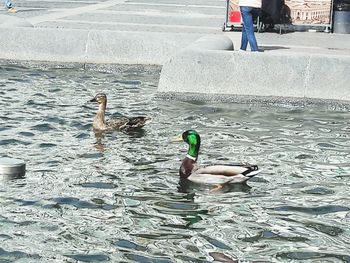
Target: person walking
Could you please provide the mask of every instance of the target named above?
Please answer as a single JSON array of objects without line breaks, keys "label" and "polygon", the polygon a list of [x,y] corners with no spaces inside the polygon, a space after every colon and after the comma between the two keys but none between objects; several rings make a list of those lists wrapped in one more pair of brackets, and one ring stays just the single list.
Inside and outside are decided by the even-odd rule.
[{"label": "person walking", "polygon": [[255,38],[253,21],[253,17],[257,17],[259,14],[260,9],[262,4],[262,0],[239,0],[240,11],[241,13],[243,23],[242,30],[241,46],[240,49],[245,51],[247,48],[248,43],[249,43],[251,51],[255,52],[259,50],[256,38]]},{"label": "person walking", "polygon": [[10,0],[4,0],[6,9],[7,9],[7,12],[12,13],[16,13],[17,11],[13,6],[12,1]]}]

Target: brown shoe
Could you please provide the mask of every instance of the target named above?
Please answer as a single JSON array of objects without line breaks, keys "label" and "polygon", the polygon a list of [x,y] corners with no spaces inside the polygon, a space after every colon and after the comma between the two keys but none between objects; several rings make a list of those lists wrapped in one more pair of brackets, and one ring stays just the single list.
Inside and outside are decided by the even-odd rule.
[{"label": "brown shoe", "polygon": [[16,9],[12,7],[13,8],[9,8],[7,11],[7,12],[12,13],[17,13],[17,10]]}]

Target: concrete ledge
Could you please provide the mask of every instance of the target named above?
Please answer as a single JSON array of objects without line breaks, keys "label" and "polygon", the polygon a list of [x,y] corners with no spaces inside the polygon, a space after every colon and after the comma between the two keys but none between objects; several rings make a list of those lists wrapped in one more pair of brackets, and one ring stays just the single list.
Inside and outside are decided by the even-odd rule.
[{"label": "concrete ledge", "polygon": [[12,28],[11,31],[4,28],[0,28],[0,35],[2,36],[0,42],[0,59],[19,60],[48,61],[77,62],[84,62],[86,58],[86,44],[88,40],[88,33],[83,31],[75,30],[69,30],[69,33],[65,30],[55,29],[56,30],[29,28],[24,29],[22,28]]},{"label": "concrete ledge", "polygon": [[137,64],[147,64],[162,65],[179,50],[187,46],[203,35],[201,34],[175,34],[151,32],[139,32],[86,30],[37,28],[21,28],[15,27],[10,30],[0,27],[0,59],[14,60],[53,61],[61,62],[96,63]]},{"label": "concrete ledge", "polygon": [[208,94],[225,95],[289,97],[294,98],[329,99],[350,101],[350,90],[348,86],[350,82],[350,56],[320,55],[311,55],[296,53],[271,53],[267,52],[261,53],[231,51],[220,51],[186,48],[169,60],[162,68],[158,90],[159,93],[180,94]]},{"label": "concrete ledge", "polygon": [[350,81],[350,55],[341,55],[270,52],[261,53],[241,52],[233,51],[232,41],[222,34],[205,36],[201,34],[111,31],[47,28],[13,27],[9,30],[5,27],[0,27],[0,59],[19,61],[26,61],[70,63],[79,63],[83,65],[110,64],[124,64],[163,65],[158,89],[159,93],[236,95],[284,97],[350,101],[350,91],[347,86]]}]

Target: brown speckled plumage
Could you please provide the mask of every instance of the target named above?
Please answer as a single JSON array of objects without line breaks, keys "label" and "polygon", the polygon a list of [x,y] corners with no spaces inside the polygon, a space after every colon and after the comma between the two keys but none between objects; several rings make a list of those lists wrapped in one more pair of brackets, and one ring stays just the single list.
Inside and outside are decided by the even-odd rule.
[{"label": "brown speckled plumage", "polygon": [[146,117],[133,117],[129,118],[124,116],[116,119],[105,120],[105,113],[107,102],[107,95],[100,93],[95,96],[90,102],[98,102],[99,108],[93,121],[93,127],[95,130],[99,130],[103,131],[108,130],[121,130],[134,129],[143,127],[150,118]]}]

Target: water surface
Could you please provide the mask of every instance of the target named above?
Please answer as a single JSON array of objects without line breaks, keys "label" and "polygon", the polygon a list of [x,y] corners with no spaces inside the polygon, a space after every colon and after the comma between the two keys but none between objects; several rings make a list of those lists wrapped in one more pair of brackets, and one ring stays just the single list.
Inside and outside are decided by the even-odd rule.
[{"label": "water surface", "polygon": [[[45,69],[0,65],[0,155],[23,159],[27,164],[26,178],[0,180],[0,262],[214,262],[230,262],[229,258],[247,262],[261,261],[276,262],[350,262],[350,207],[349,203],[350,165],[350,112],[330,111],[320,107],[302,108],[196,102],[163,101],[155,99],[160,70],[152,68],[131,68],[112,73],[97,72],[74,69]],[[264,171],[245,185],[233,185],[216,192],[210,192],[211,186],[193,185],[179,181],[177,174],[180,163],[186,152],[185,144],[171,144],[169,139],[189,128],[195,128],[202,136],[200,159],[202,164],[240,162],[257,163]],[[130,115],[150,115],[154,120],[142,130],[135,132],[114,132],[96,135],[90,127],[97,106],[88,102],[98,91],[108,94],[107,116]]]}]

